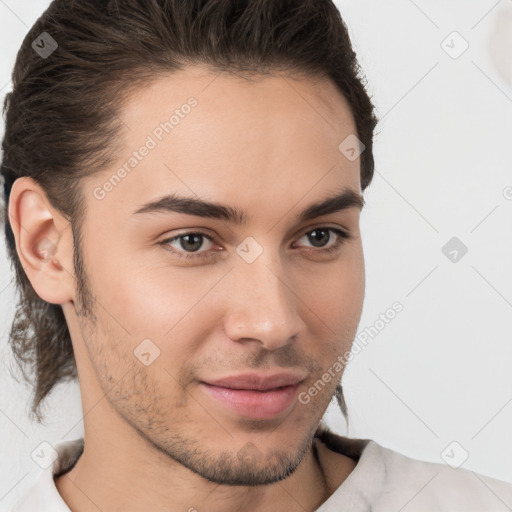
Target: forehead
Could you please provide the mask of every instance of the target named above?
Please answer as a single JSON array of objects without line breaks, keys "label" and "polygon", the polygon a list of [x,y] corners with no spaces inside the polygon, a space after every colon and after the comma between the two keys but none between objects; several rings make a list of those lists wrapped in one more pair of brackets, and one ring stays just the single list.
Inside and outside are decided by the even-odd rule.
[{"label": "forehead", "polygon": [[[263,126],[268,129],[273,121],[280,121],[279,126],[284,130],[288,127],[299,128],[296,121],[308,121],[309,131],[329,131],[338,135],[348,131],[355,134],[356,129],[352,113],[348,102],[331,79],[318,77],[284,73],[276,71],[269,74],[245,74],[210,70],[205,67],[195,65],[170,74],[157,75],[154,80],[132,94],[122,110],[121,117],[129,128],[138,127],[147,131],[155,120],[168,117],[186,103],[189,98],[194,97],[201,108],[195,110],[195,123],[206,127],[213,126],[216,122],[225,124],[225,128],[251,125],[254,130]],[[250,118],[243,117],[244,114],[252,113]],[[150,125],[145,125],[145,121],[149,121]]]},{"label": "forehead", "polygon": [[125,128],[122,144],[116,163],[107,170],[93,177],[88,190],[108,185],[103,206],[116,202],[118,207],[128,206],[133,211],[137,206],[159,195],[171,192],[189,196],[197,195],[224,203],[243,202],[253,204],[265,200],[269,205],[284,200],[283,193],[293,203],[306,196],[312,201],[325,196],[327,191],[345,186],[360,190],[360,159],[351,161],[340,152],[339,145],[349,136],[356,134],[355,122],[349,105],[334,83],[327,79],[298,77],[285,74],[245,76],[210,71],[203,67],[190,67],[170,75],[162,75],[130,96],[119,114]]}]

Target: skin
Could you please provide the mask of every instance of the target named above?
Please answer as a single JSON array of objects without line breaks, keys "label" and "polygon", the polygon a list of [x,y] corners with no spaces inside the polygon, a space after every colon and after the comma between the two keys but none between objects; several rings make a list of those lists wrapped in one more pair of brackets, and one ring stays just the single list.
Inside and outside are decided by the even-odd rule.
[{"label": "skin", "polygon": [[[82,254],[95,317],[77,315],[77,288],[73,273],[73,244],[69,222],[53,207],[40,187],[27,177],[15,181],[9,206],[18,252],[35,291],[47,302],[61,304],[70,330],[78,370],[84,419],[85,451],[73,469],[56,479],[57,488],[72,511],[233,511],[316,510],[348,476],[357,463],[313,440],[313,436],[340,379],[332,379],[307,405],[296,401],[286,413],[267,420],[251,420],[222,407],[203,392],[198,381],[246,372],[295,371],[306,375],[299,391],[307,391],[351,345],[359,323],[364,295],[364,260],[359,228],[360,208],[353,207],[300,224],[294,217],[310,204],[346,187],[360,193],[360,160],[348,161],[337,148],[348,135],[357,133],[349,105],[331,81],[277,74],[250,80],[237,76],[214,73],[197,65],[170,76],[161,76],[130,98],[119,115],[127,127],[115,165],[81,182],[87,208],[83,229]],[[132,214],[143,204],[170,192],[238,207],[249,217],[246,226],[178,213]],[[101,201],[93,194],[144,142],[149,133],[192,95],[199,104]],[[352,237],[342,242],[338,250],[324,255],[308,233],[325,226],[349,231]],[[215,241],[203,238],[199,251],[210,256],[187,260],[174,255],[169,248],[186,255],[186,239],[160,244],[162,240],[197,231],[208,233]],[[150,339],[161,354],[147,367],[133,353],[144,339]],[[250,265],[235,250],[250,235],[264,250]],[[334,246],[338,237],[331,231],[322,238],[324,247]],[[42,257],[48,239],[54,244],[53,254]]]}]

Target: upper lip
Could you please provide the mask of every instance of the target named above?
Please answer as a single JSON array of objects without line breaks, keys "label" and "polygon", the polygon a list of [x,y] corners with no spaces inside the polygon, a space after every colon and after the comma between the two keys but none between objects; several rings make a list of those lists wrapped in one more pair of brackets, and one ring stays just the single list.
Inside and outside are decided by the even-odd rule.
[{"label": "upper lip", "polygon": [[268,375],[252,373],[235,375],[213,380],[204,381],[206,384],[233,389],[260,390],[268,390],[288,386],[295,385],[303,381],[306,378],[302,375],[282,372]]}]

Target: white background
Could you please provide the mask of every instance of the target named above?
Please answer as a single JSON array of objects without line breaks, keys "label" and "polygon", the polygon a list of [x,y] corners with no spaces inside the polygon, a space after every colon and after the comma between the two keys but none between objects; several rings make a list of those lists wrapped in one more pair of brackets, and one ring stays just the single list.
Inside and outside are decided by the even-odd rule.
[{"label": "white background", "polygon": [[[359,333],[372,326],[378,331],[348,365],[343,382],[350,414],[349,436],[369,438],[411,457],[441,463],[444,450],[452,441],[456,458],[469,454],[462,467],[512,483],[512,338],[510,332],[512,313],[512,202],[505,193],[512,184],[512,88],[507,79],[512,73],[499,65],[512,57],[512,21],[507,35],[504,21],[512,18],[512,0],[449,0],[341,0],[336,2],[347,24],[381,119],[375,140],[376,175],[365,195],[367,204],[362,219],[367,278],[366,298]],[[46,424],[40,425],[28,421],[29,391],[8,374],[13,364],[7,344],[7,335],[13,313],[14,289],[3,242],[0,255],[0,353],[2,368],[0,372],[0,512],[8,511],[41,471],[29,455],[42,440],[53,444],[83,435],[78,384],[59,385],[48,402]],[[49,2],[40,0],[0,0],[0,98],[10,89],[10,76],[17,50],[25,34]],[[468,251],[456,264],[448,259],[441,249],[453,236],[466,244]],[[330,405],[326,421],[336,430],[346,435],[346,426],[337,408]],[[404,309],[384,327],[375,321],[398,300]],[[450,34],[456,30],[470,45],[456,60],[446,53],[444,47],[453,53],[461,48],[462,40]],[[494,55],[491,59],[490,41],[494,33]]]}]

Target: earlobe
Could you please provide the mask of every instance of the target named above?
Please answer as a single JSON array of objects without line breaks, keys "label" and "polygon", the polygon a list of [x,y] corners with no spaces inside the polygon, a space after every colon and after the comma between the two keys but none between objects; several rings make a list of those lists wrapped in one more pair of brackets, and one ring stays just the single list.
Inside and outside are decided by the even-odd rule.
[{"label": "earlobe", "polygon": [[67,239],[70,235],[70,230],[65,228],[70,224],[51,204],[44,190],[36,181],[28,177],[21,177],[14,182],[9,199],[9,219],[16,243],[16,249],[22,266],[36,293],[48,303],[61,304],[72,300],[74,285],[72,262],[72,246]]}]

